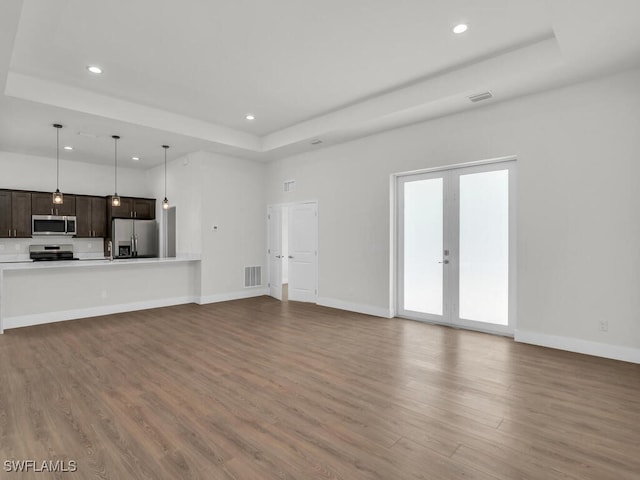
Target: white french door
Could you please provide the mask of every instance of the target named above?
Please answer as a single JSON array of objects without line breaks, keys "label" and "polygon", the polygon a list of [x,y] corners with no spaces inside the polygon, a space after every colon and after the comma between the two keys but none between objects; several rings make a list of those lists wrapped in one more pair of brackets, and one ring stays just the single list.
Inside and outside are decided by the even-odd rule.
[{"label": "white french door", "polygon": [[317,224],[318,220],[317,215],[318,210],[316,202],[295,204],[289,207],[288,232],[288,288],[289,300],[315,303],[317,299]]},{"label": "white french door", "polygon": [[509,161],[398,177],[398,314],[403,317],[504,334],[512,334],[515,326],[515,161]]},{"label": "white french door", "polygon": [[286,259],[288,266],[288,299],[293,301],[310,302],[316,303],[318,294],[318,202],[305,202],[292,204],[268,206],[268,236],[269,295],[279,300],[283,299],[282,284],[283,262],[285,261],[283,249],[283,208],[288,208],[288,226],[286,236],[288,243],[286,255]]}]

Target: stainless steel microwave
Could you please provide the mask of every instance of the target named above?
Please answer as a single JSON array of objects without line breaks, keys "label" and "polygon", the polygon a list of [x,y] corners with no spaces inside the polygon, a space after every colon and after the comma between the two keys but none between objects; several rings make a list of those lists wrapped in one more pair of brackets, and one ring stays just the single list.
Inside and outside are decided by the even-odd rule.
[{"label": "stainless steel microwave", "polygon": [[42,215],[32,215],[32,236],[43,235],[72,236],[77,234],[77,222],[75,216],[64,216]]}]

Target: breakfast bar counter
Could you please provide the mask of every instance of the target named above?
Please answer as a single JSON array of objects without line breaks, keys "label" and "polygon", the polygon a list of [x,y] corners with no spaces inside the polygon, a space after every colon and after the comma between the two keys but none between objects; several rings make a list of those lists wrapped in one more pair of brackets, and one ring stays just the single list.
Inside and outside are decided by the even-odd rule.
[{"label": "breakfast bar counter", "polygon": [[103,258],[91,258],[69,261],[51,261],[47,262],[13,261],[0,264],[0,332],[7,329],[74,319],[173,305],[196,302],[199,296],[200,258],[195,256],[183,256],[171,258],[146,258],[110,260]]}]

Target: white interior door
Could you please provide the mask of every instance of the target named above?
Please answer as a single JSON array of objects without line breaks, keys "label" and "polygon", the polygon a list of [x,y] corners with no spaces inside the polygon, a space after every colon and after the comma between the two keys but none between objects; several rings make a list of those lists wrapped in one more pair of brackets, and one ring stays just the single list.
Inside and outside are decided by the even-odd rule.
[{"label": "white interior door", "polygon": [[269,273],[269,295],[279,300],[282,300],[282,207],[278,206],[268,206],[268,251]]},{"label": "white interior door", "polygon": [[513,333],[515,317],[515,235],[514,180],[515,162],[503,162],[401,177],[398,184],[398,241],[398,308],[401,316],[499,333]]},{"label": "white interior door", "polygon": [[317,203],[304,203],[290,206],[288,224],[289,228],[288,249],[288,290],[289,300],[309,302],[316,302],[317,296],[317,213]]}]

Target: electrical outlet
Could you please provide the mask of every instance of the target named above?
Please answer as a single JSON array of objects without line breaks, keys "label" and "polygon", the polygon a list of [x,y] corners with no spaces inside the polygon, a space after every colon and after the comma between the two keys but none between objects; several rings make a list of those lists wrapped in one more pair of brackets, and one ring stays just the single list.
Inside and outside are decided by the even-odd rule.
[{"label": "electrical outlet", "polygon": [[599,323],[599,331],[603,332],[607,332],[608,330],[608,320],[600,320]]},{"label": "electrical outlet", "polygon": [[0,251],[3,251],[4,249],[4,245],[2,244],[0,244]]},{"label": "electrical outlet", "polygon": [[16,244],[15,246],[15,250],[18,251],[20,251],[20,244]]},{"label": "electrical outlet", "polygon": [[90,249],[92,248],[92,244],[90,242],[87,244],[87,248]]}]

